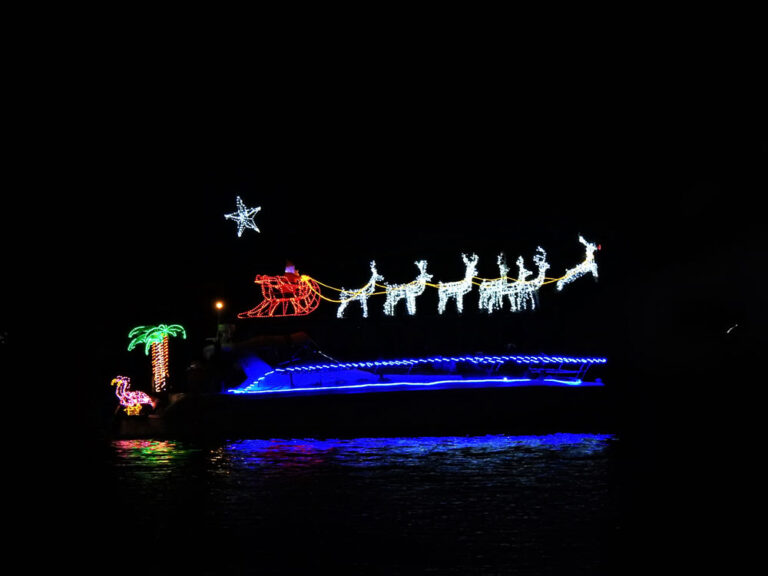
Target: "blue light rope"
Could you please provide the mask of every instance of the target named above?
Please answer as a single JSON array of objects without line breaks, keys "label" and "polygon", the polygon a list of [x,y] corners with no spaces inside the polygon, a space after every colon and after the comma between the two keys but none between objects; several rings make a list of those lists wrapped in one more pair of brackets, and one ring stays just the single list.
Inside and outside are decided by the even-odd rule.
[{"label": "blue light rope", "polygon": [[465,362],[482,365],[495,364],[503,364],[507,362],[513,362],[519,365],[554,364],[607,364],[607,359],[603,357],[582,357],[535,355],[506,355],[484,356],[440,356],[425,358],[415,358],[395,360],[383,360],[359,362],[330,363],[282,367],[276,368],[266,373],[253,382],[244,389],[231,390],[231,392],[253,392],[254,388],[259,388],[266,379],[274,374],[301,372],[311,372],[323,370],[366,369],[382,367],[413,366],[424,364],[450,363]]},{"label": "blue light rope", "polygon": [[465,356],[439,357],[359,362],[355,362],[293,366],[274,369],[274,372],[312,371],[330,369],[368,368],[395,366],[403,366],[432,363],[444,363],[467,362],[478,364],[491,364],[513,362],[520,364],[535,364],[574,363],[603,364],[607,362],[607,358],[595,357],[535,356],[511,355],[513,356]]},{"label": "blue light rope", "polygon": [[325,391],[352,390],[357,390],[361,391],[369,389],[373,390],[391,388],[461,387],[474,384],[519,385],[523,383],[546,385],[546,383],[563,386],[580,386],[584,384],[580,379],[572,380],[566,380],[550,378],[539,380],[528,378],[503,378],[455,380],[439,380],[428,382],[396,382],[357,384],[313,387],[291,388],[283,388],[252,390],[250,388],[229,390],[229,392],[237,394],[284,394],[310,392],[321,393]]}]

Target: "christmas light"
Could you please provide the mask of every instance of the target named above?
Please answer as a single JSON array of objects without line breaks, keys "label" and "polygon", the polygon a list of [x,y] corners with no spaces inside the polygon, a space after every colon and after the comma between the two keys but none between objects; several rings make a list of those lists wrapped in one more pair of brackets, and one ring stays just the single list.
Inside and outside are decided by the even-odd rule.
[{"label": "christmas light", "polygon": [[123,376],[117,376],[112,380],[111,385],[116,385],[116,394],[127,415],[137,415],[141,412],[142,405],[154,405],[153,400],[145,393],[141,391],[134,391],[130,390],[130,378]]},{"label": "christmas light", "polygon": [[337,310],[337,318],[342,318],[345,310],[349,303],[356,300],[360,302],[362,310],[362,316],[367,319],[368,315],[367,301],[369,296],[375,292],[376,283],[385,280],[382,276],[377,273],[375,261],[371,261],[370,265],[371,273],[371,277],[366,285],[360,289],[355,291],[342,289],[340,293],[340,298],[341,302]]},{"label": "christmas light", "polygon": [[419,270],[419,274],[413,282],[406,284],[392,285],[386,284],[386,299],[384,305],[384,313],[391,316],[394,315],[395,307],[400,300],[405,299],[407,311],[410,316],[416,314],[416,298],[424,292],[427,282],[432,279],[432,275],[426,272],[427,263],[425,259],[415,262]]},{"label": "christmas light", "polygon": [[474,356],[441,356],[392,360],[384,360],[340,363],[334,362],[319,364],[292,366],[275,369],[275,372],[287,372],[312,371],[332,369],[349,369],[423,365],[450,364],[465,362],[476,364],[487,364],[492,365],[510,363],[514,363],[518,365],[571,364],[607,364],[607,359],[603,357],[584,357],[535,355],[476,355]]},{"label": "christmas light", "polygon": [[351,362],[342,362],[331,361],[326,363],[280,367],[263,372],[255,381],[245,387],[233,391],[246,392],[267,387],[267,382],[283,375],[312,373],[321,371],[341,372],[351,370],[370,370],[375,371],[381,368],[405,369],[409,370],[428,365],[437,370],[446,368],[455,369],[457,364],[470,364],[480,368],[487,367],[496,371],[507,363],[528,367],[532,371],[541,371],[549,375],[572,375],[582,379],[590,366],[608,363],[605,357],[587,357],[536,355],[466,355],[464,356],[440,356],[386,360]]},{"label": "christmas light", "polygon": [[571,269],[566,270],[565,275],[557,281],[556,289],[560,292],[564,286],[571,282],[588,273],[592,273],[596,280],[598,276],[597,264],[594,258],[595,251],[598,250],[598,246],[585,240],[582,236],[579,236],[579,242],[585,246],[585,260],[577,266]]},{"label": "christmas light", "polygon": [[438,293],[439,297],[438,304],[438,312],[441,314],[445,311],[447,302],[452,297],[456,299],[456,305],[458,313],[463,312],[463,297],[472,290],[472,284],[476,271],[478,260],[478,256],[474,253],[470,259],[466,255],[462,254],[462,258],[465,264],[465,276],[462,280],[453,282],[446,283],[440,282],[438,285]]},{"label": "christmas light", "polygon": [[537,277],[529,283],[528,288],[532,295],[531,299],[532,309],[535,309],[535,303],[538,298],[538,290],[544,283],[546,279],[545,273],[550,267],[549,263],[546,260],[546,253],[543,248],[537,246],[536,253],[533,257],[534,264],[536,265],[538,273]]},{"label": "christmas light", "polygon": [[265,299],[252,309],[238,314],[238,318],[278,317],[287,316],[301,316],[308,315],[318,307],[320,298],[320,291],[317,282],[308,276],[298,274],[291,265],[292,272],[287,272],[283,275],[274,276],[264,275],[259,275],[255,277],[254,283],[261,285],[262,294]]},{"label": "christmas light", "polygon": [[503,254],[498,254],[497,261],[500,277],[496,279],[482,281],[479,288],[479,309],[486,309],[489,313],[493,313],[497,309],[501,309],[503,305],[503,295],[508,283],[508,275],[509,269],[506,265]]},{"label": "christmas light", "polygon": [[523,256],[519,257],[516,263],[518,267],[518,276],[516,280],[510,282],[507,275],[508,269],[501,254],[497,259],[501,278],[483,281],[480,286],[479,309],[486,309],[490,314],[499,309],[503,309],[504,297],[508,297],[511,311],[516,312],[528,309],[535,309],[539,289],[544,283],[546,279],[546,272],[550,267],[546,259],[546,252],[540,247],[538,247],[533,259],[538,271],[538,276],[531,280],[527,279],[533,272],[525,268]]},{"label": "christmas light", "polygon": [[230,390],[229,393],[242,394],[273,394],[286,395],[321,394],[339,391],[352,391],[363,392],[383,390],[405,390],[413,388],[420,389],[455,389],[524,386],[603,386],[598,382],[592,382],[586,383],[579,379],[567,380],[548,378],[517,378],[500,377],[496,378],[427,380],[419,382],[414,381],[337,385],[316,387],[282,388],[259,390]]},{"label": "christmas light", "polygon": [[133,329],[129,334],[131,341],[128,346],[129,351],[133,350],[137,344],[145,343],[145,354],[149,355],[151,349],[153,377],[153,391],[158,392],[166,391],[169,374],[168,351],[168,344],[169,336],[176,336],[180,333],[185,340],[186,333],[183,327],[177,324],[171,325],[161,324],[157,326],[140,326]]},{"label": "christmas light", "polygon": [[261,207],[251,208],[247,208],[240,197],[236,197],[237,212],[225,214],[225,219],[228,219],[236,221],[238,225],[238,236],[240,238],[245,228],[249,228],[255,230],[256,232],[260,232],[254,221],[253,216],[260,211]]},{"label": "christmas light", "polygon": [[524,267],[524,261],[522,256],[517,259],[518,271],[518,278],[516,282],[507,284],[504,289],[503,293],[509,297],[511,310],[514,312],[530,309],[535,309],[538,289],[543,285],[545,278],[545,272],[549,269],[549,265],[546,260],[546,253],[541,247],[537,247],[537,252],[533,258],[538,270],[538,276],[532,280],[528,281],[527,278],[533,273]]},{"label": "christmas light", "polygon": [[526,292],[524,289],[527,279],[532,273],[524,267],[524,260],[521,255],[516,262],[518,269],[518,276],[516,281],[512,283],[508,283],[505,287],[503,294],[508,296],[512,312],[520,311],[525,308],[525,298]]},{"label": "christmas light", "polygon": [[[535,310],[538,305],[538,290],[546,284],[557,283],[557,290],[589,272],[597,279],[597,265],[593,254],[601,248],[579,236],[579,240],[586,248],[585,260],[559,278],[547,278],[546,273],[550,268],[545,250],[538,246],[533,258],[538,274],[532,278],[533,272],[525,268],[525,262],[522,256],[516,260],[518,270],[517,279],[511,278],[503,254],[499,254],[497,261],[500,277],[493,279],[475,278],[478,256],[461,254],[465,265],[465,276],[461,281],[429,283],[433,275],[426,273],[427,261],[423,260],[416,262],[420,274],[413,282],[402,284],[377,284],[384,279],[376,272],[375,261],[371,261],[371,276],[367,284],[356,290],[337,288],[322,283],[307,275],[299,275],[290,264],[286,269],[286,274],[281,276],[257,275],[255,282],[262,285],[264,301],[254,308],[237,316],[241,318],[308,315],[318,307],[320,299],[337,304],[337,317],[342,318],[349,304],[354,301],[360,302],[363,317],[368,318],[368,299],[373,295],[386,294],[383,310],[386,315],[393,316],[399,300],[405,300],[408,314],[415,315],[416,309],[415,299],[422,294],[427,286],[438,289],[438,313],[443,314],[450,300],[455,297],[457,312],[463,312],[463,300],[476,283],[479,287],[478,308],[489,313],[504,309],[504,300],[509,299],[509,307],[512,312]],[[320,286],[340,293],[339,299],[332,299],[321,293]],[[377,286],[384,289],[377,293]]]}]

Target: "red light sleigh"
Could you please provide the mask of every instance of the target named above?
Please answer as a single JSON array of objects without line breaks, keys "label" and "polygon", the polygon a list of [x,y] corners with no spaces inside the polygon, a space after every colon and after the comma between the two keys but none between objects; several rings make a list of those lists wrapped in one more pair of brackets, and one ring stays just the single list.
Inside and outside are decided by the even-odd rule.
[{"label": "red light sleigh", "polygon": [[273,276],[265,275],[256,275],[254,282],[260,284],[264,300],[251,310],[238,314],[238,318],[276,317],[299,316],[308,315],[318,307],[320,299],[319,292],[319,284],[308,276],[300,276],[292,266],[288,266],[284,275]]}]

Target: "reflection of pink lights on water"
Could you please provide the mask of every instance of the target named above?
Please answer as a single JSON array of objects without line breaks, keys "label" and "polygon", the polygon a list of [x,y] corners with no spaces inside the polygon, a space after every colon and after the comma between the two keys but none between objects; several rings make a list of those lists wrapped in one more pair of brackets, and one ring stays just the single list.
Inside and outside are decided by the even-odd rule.
[{"label": "reflection of pink lights on water", "polygon": [[161,456],[165,458],[172,457],[177,453],[177,447],[176,442],[151,440],[143,440],[135,439],[133,440],[119,440],[113,442],[113,446],[121,453],[131,456],[139,455],[151,458]]}]

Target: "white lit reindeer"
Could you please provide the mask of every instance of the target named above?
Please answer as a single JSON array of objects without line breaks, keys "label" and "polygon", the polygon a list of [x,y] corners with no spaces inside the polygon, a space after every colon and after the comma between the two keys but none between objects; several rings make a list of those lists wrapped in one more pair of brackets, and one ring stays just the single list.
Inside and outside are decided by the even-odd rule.
[{"label": "white lit reindeer", "polygon": [[503,291],[503,295],[509,296],[511,309],[513,311],[519,311],[529,309],[533,310],[536,306],[536,296],[539,289],[543,284],[546,277],[545,275],[550,266],[546,260],[546,253],[541,247],[537,247],[537,251],[533,258],[538,270],[538,276],[530,281],[526,280],[532,272],[524,268],[524,261],[522,256],[518,258],[517,263],[519,272],[517,281],[515,282],[506,284]]},{"label": "white lit reindeer", "polygon": [[509,269],[506,264],[503,254],[498,254],[497,261],[500,277],[496,279],[482,281],[479,288],[479,309],[486,309],[490,314],[497,309],[501,309],[503,304],[503,293],[508,280],[507,276]]},{"label": "white lit reindeer", "polygon": [[391,316],[394,314],[396,304],[402,299],[406,299],[406,307],[409,315],[414,315],[416,311],[416,304],[415,299],[423,293],[427,282],[432,279],[432,275],[426,272],[426,268],[427,264],[426,260],[421,260],[414,263],[419,269],[419,275],[413,282],[405,284],[393,285],[386,284],[386,299],[384,305],[384,313]]},{"label": "white lit reindeer", "polygon": [[466,255],[462,254],[462,258],[465,264],[465,276],[461,281],[447,282],[438,282],[438,294],[439,298],[438,305],[438,312],[441,314],[445,311],[447,303],[452,296],[456,299],[456,306],[459,313],[463,312],[463,297],[472,290],[472,282],[476,272],[478,257],[475,253],[469,259]]},{"label": "white lit reindeer", "polygon": [[356,300],[360,302],[362,310],[362,316],[367,319],[368,315],[367,300],[374,293],[377,281],[383,281],[383,277],[377,273],[375,261],[370,261],[371,277],[366,285],[358,290],[346,290],[342,289],[340,293],[340,298],[341,302],[337,310],[337,318],[342,318],[345,310],[349,303]]},{"label": "white lit reindeer", "polygon": [[533,258],[538,270],[538,276],[530,281],[526,279],[533,273],[525,268],[523,256],[519,257],[516,262],[518,269],[518,279],[510,281],[508,277],[509,269],[504,261],[503,255],[499,255],[497,259],[500,274],[500,278],[481,281],[480,290],[479,309],[486,309],[489,313],[502,309],[505,295],[509,298],[511,310],[515,312],[530,308],[535,310],[536,302],[536,293],[545,281],[545,275],[550,266],[546,260],[546,253],[541,247],[537,247],[537,251]]},{"label": "white lit reindeer", "polygon": [[582,236],[579,236],[579,242],[585,246],[585,260],[574,268],[566,270],[565,275],[557,282],[556,287],[559,292],[564,286],[582,276],[588,273],[592,273],[593,277],[597,280],[598,276],[597,264],[594,257],[594,253],[599,250],[598,246],[585,240]]}]

